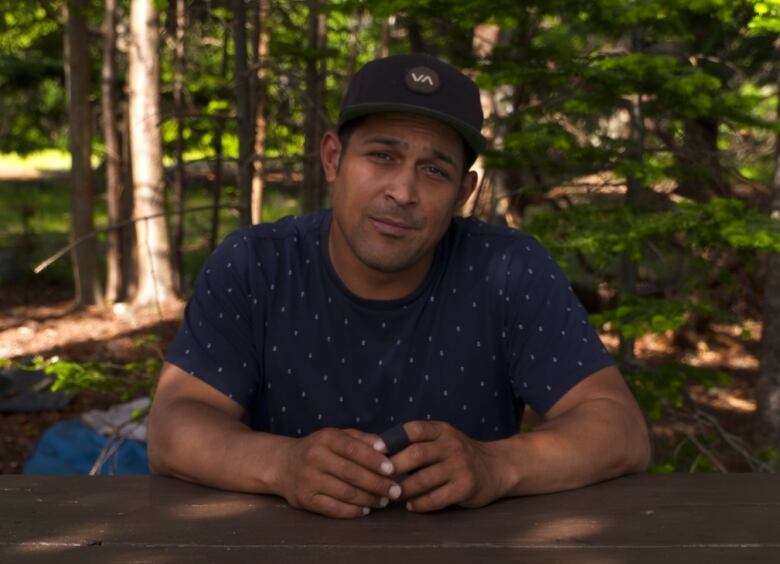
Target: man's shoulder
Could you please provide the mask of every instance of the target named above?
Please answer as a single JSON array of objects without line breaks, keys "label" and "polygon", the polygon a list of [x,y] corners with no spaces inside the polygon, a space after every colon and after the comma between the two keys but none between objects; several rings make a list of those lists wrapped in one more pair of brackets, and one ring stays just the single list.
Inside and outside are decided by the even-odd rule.
[{"label": "man's shoulder", "polygon": [[463,218],[459,217],[454,219],[453,233],[456,240],[471,247],[478,249],[484,253],[488,253],[500,251],[509,251],[513,249],[529,251],[538,251],[542,250],[541,244],[529,233],[506,226],[491,224],[475,218]]},{"label": "man's shoulder", "polygon": [[271,248],[288,245],[294,246],[307,239],[314,237],[319,237],[323,223],[328,220],[330,210],[322,210],[302,216],[288,216],[273,222],[256,224],[239,228],[229,234],[220,244],[217,249],[218,253],[230,249],[234,249],[238,252],[242,252],[269,244]]},{"label": "man's shoulder", "polygon": [[250,240],[282,240],[289,239],[294,241],[301,237],[305,237],[313,233],[318,234],[324,222],[329,216],[331,210],[320,210],[309,214],[300,216],[287,216],[271,223],[262,223],[249,226],[237,230],[232,236],[246,237]]}]

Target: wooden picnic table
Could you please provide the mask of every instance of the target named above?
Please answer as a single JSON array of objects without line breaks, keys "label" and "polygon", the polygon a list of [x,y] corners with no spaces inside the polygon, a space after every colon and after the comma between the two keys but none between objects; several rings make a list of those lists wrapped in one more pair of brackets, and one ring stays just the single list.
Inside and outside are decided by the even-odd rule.
[{"label": "wooden picnic table", "polygon": [[173,562],[192,563],[269,562],[394,564],[480,562],[598,562],[663,563],[780,562],[780,476],[767,474],[676,474],[672,475],[634,475],[570,492],[503,500],[481,509],[451,509],[427,515],[409,513],[401,504],[377,511],[365,518],[351,521],[334,520],[292,509],[281,498],[219,491],[172,479],[157,477],[71,477],[0,475],[0,562]]}]

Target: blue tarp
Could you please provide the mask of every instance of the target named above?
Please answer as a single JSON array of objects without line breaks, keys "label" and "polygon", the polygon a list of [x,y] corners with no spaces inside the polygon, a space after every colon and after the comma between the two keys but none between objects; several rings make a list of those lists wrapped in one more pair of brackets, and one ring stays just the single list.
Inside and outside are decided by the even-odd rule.
[{"label": "blue tarp", "polygon": [[104,446],[110,441],[119,446],[103,465],[97,475],[136,475],[149,473],[146,443],[130,439],[119,439],[106,437],[87,427],[78,420],[71,420],[55,424],[44,433],[34,451],[23,467],[23,474],[52,475],[87,475],[98,459]]}]

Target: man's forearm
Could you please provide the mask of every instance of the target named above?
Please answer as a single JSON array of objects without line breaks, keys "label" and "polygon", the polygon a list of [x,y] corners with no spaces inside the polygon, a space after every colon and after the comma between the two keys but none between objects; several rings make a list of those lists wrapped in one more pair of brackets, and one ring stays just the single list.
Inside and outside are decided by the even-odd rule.
[{"label": "man's forearm", "polygon": [[193,400],[171,401],[165,408],[165,421],[150,417],[149,450],[150,467],[153,473],[172,476],[222,489],[247,492],[279,494],[279,457],[284,445],[295,439],[264,433],[254,432],[243,424],[210,405]]},{"label": "man's forearm", "polygon": [[505,440],[488,443],[489,450],[492,454],[502,493],[501,497],[544,493],[575,488],[628,473],[644,470],[649,462],[650,452],[646,426],[640,412],[624,404],[605,398],[588,401],[552,420],[544,422],[531,432],[519,434]]}]

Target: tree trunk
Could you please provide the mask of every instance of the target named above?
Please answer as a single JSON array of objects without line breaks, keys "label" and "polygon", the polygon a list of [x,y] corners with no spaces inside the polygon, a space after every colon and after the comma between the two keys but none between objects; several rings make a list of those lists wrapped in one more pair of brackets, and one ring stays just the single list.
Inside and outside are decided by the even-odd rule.
[{"label": "tree trunk", "polygon": [[[756,392],[758,425],[756,434],[760,443],[780,451],[780,253],[771,253],[768,258],[764,291],[762,344],[760,371]],[[775,138],[774,174],[773,183],[773,198],[771,208],[771,215],[775,222],[780,222],[780,133]],[[780,39],[776,44],[776,61],[780,59]],[[780,92],[780,72],[778,72],[777,83],[778,94]],[[780,119],[780,97],[777,108],[777,118]]]},{"label": "tree trunk", "polygon": [[216,134],[213,139],[213,143],[215,156],[214,173],[214,180],[212,190],[212,195],[211,226],[209,240],[209,251],[211,252],[216,248],[218,241],[220,218],[220,214],[221,194],[223,182],[223,150],[222,139],[224,128],[224,119],[220,117],[216,119]]},{"label": "tree trunk", "polygon": [[265,153],[268,125],[268,89],[270,73],[269,67],[270,43],[270,0],[259,0],[255,16],[254,35],[253,40],[254,62],[256,70],[253,81],[252,98],[255,104],[254,111],[254,157],[252,161],[251,196],[251,223],[262,223],[263,198],[265,186]]},{"label": "tree trunk", "polygon": [[184,193],[186,180],[184,162],[184,76],[186,63],[185,46],[185,31],[187,24],[187,18],[185,0],[176,0],[175,7],[174,77],[173,93],[174,111],[176,122],[176,135],[175,152],[176,166],[173,179],[173,207],[175,211],[173,218],[173,233],[172,254],[174,275],[177,291],[181,293],[183,286],[182,248],[184,236]]},{"label": "tree trunk", "polygon": [[[131,36],[129,64],[129,110],[135,209],[136,218],[165,213],[160,122],[160,112],[158,40],[159,36],[158,17],[153,5],[153,0],[131,0]],[[134,302],[138,305],[158,304],[176,297],[166,217],[138,220],[136,227],[138,270],[138,286]]]},{"label": "tree trunk", "polygon": [[[130,145],[130,133],[129,100],[123,99],[119,104],[120,108],[119,119],[121,155],[121,175],[123,189],[120,196],[120,216],[127,219],[133,218],[134,200],[132,170],[132,151]],[[125,299],[135,295],[138,286],[135,224],[129,224],[120,229],[121,238],[122,270],[123,279],[125,283]]]},{"label": "tree trunk", "polygon": [[391,31],[395,16],[390,16],[382,19],[382,24],[381,37],[375,53],[376,58],[384,58],[389,56],[389,50],[391,38]]},{"label": "tree trunk", "polygon": [[724,177],[724,172],[719,157],[719,152],[717,144],[719,123],[715,117],[704,117],[695,119],[687,120],[684,125],[682,145],[677,156],[677,162],[680,169],[678,174],[679,182],[675,193],[699,202],[706,202],[714,196],[725,197],[730,196],[730,187],[728,182]]},{"label": "tree trunk", "polygon": [[[644,117],[644,102],[642,92],[636,94],[632,103],[630,139],[629,141],[630,157],[637,165],[641,165],[644,160],[646,136]],[[631,252],[627,251],[621,256],[620,279],[620,295],[630,297],[637,295],[638,263],[631,256]],[[625,199],[625,206],[633,210],[638,208],[642,193],[645,189],[640,180],[633,176],[626,179],[627,189]],[[635,348],[635,339],[620,334],[619,341],[618,358],[622,365],[630,365],[636,363]],[[643,46],[643,34],[641,29],[634,31],[632,35],[632,49],[634,53],[641,53]]]},{"label": "tree trunk", "polygon": [[325,73],[323,68],[324,64],[326,37],[326,15],[319,12],[320,0],[308,0],[309,14],[308,38],[309,54],[306,65],[305,141],[304,148],[303,209],[305,214],[321,209],[325,200],[325,183],[320,162],[319,151],[320,139],[324,131],[323,117],[324,113],[324,87]]},{"label": "tree trunk", "polygon": [[426,44],[418,21],[414,19],[408,19],[406,25],[409,42],[411,52],[416,53],[428,53],[436,55],[435,51]]},{"label": "tree trunk", "polygon": [[[116,225],[130,218],[130,210],[122,204],[125,191],[122,169],[122,150],[118,123],[120,114],[115,83],[116,79],[117,35],[117,0],[105,0],[104,41],[101,82],[102,123],[105,147],[106,195],[109,224]],[[124,300],[127,296],[126,261],[130,259],[124,252],[123,240],[130,230],[129,226],[109,230],[107,237],[107,272],[105,297],[107,302],[112,303]]]},{"label": "tree trunk", "polygon": [[246,28],[246,0],[233,0],[234,22],[234,46],[235,87],[237,107],[237,126],[239,146],[237,173],[239,191],[240,225],[249,225],[251,221],[251,197],[252,181],[250,171],[253,147],[254,143],[249,98],[249,79]]},{"label": "tree trunk", "polygon": [[[69,139],[71,155],[71,207],[72,219],[71,236],[75,241],[94,230],[94,194],[91,164],[91,111],[89,98],[90,92],[90,61],[85,0],[68,0],[63,6],[66,29],[64,49],[69,121]],[[95,238],[90,238],[73,249],[72,257],[75,286],[75,302],[80,305],[100,303],[102,298],[97,263],[97,246]]]}]

